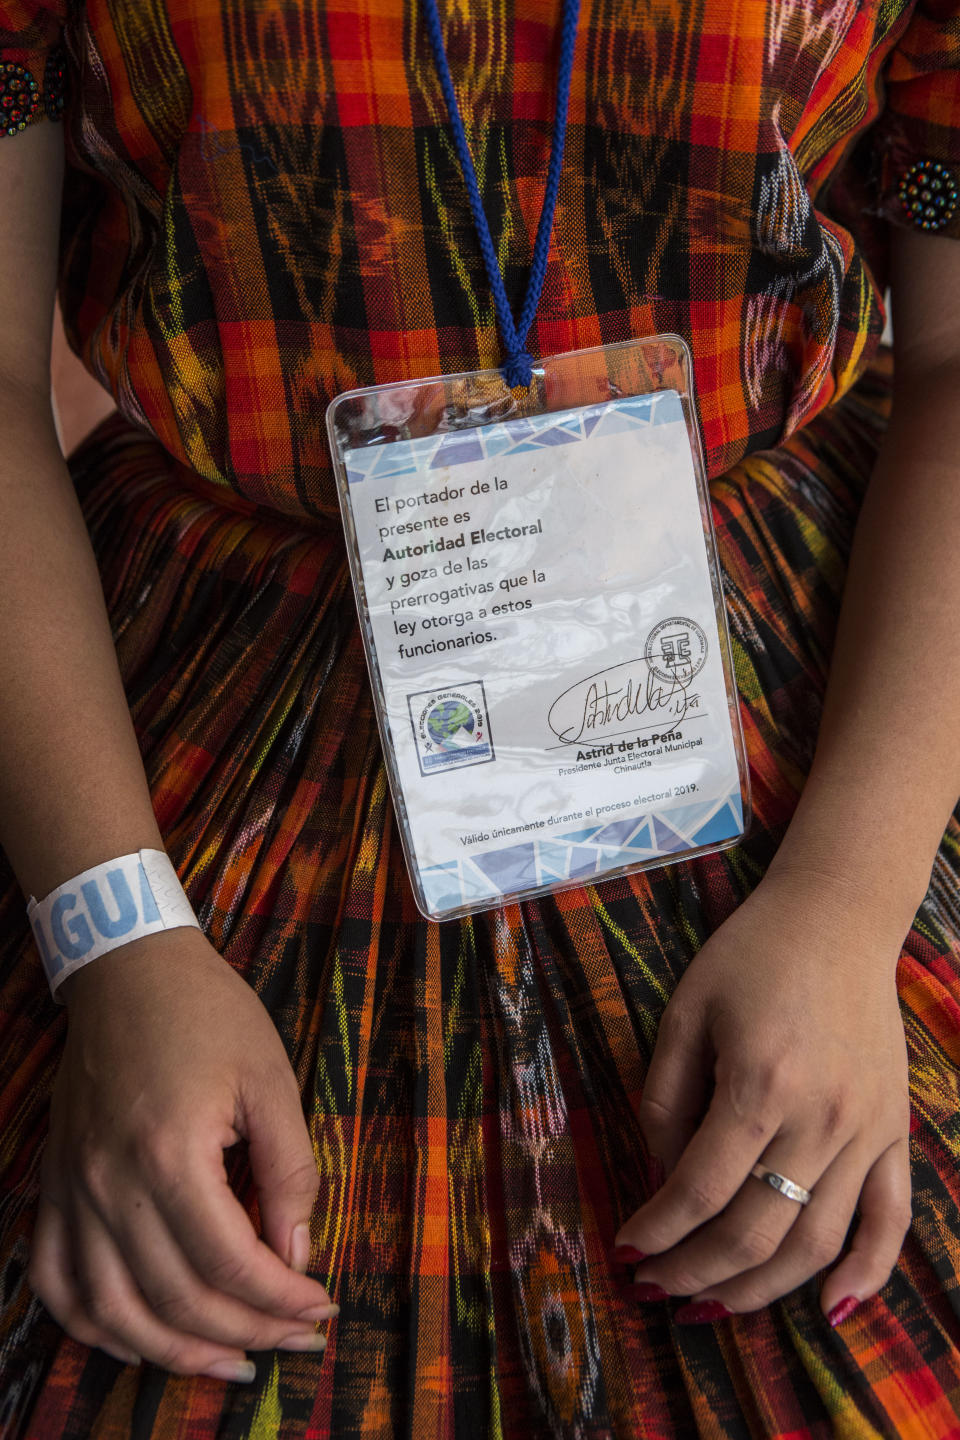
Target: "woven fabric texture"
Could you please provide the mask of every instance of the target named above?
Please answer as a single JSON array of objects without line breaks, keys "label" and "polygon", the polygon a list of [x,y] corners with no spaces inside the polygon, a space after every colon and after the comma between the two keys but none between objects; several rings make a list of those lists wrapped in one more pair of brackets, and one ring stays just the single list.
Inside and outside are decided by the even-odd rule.
[{"label": "woven fabric texture", "polygon": [[[793,810],[811,759],[853,526],[890,406],[889,363],[880,351],[884,160],[893,144],[956,164],[955,10],[888,3],[585,3],[576,53],[567,148],[544,294],[527,346],[535,356],[664,329],[693,344],[756,818],[746,842],[731,851],[443,926],[423,923],[413,905],[390,805],[326,454],[324,402],[347,386],[499,363],[493,312],[428,44],[410,0],[326,5],[305,0],[94,0],[62,7],[0,0],[0,50],[36,67],[65,27],[70,77],[61,293],[70,336],[121,407],[70,459],[101,571],[130,704],[166,844],[210,938],[266,1001],[296,1068],[322,1174],[310,1265],[341,1305],[326,1355],[264,1354],[253,1388],[130,1368],[67,1339],[27,1290],[25,1271],[49,1097],[65,1021],[50,1000],[10,870],[0,869],[0,1423],[3,1440],[446,1440],[819,1438],[957,1440],[960,1405],[960,824],[952,820],[898,973],[912,1071],[914,1222],[891,1281],[835,1332],[820,1313],[816,1278],[768,1309],[705,1328],[676,1326],[673,1306],[627,1301],[605,1257],[619,1225],[649,1191],[651,1175],[635,1112],[664,1006],[690,958],[761,878]],[[549,152],[559,0],[443,5],[445,41],[511,303],[523,294]],[[881,112],[882,80],[897,68],[910,102]]]},{"label": "woven fabric texture", "polygon": [[[425,27],[413,0],[284,0],[147,0],[132,6],[109,0],[0,0],[0,52],[40,73],[64,25],[73,93],[66,112],[67,161],[61,294],[68,336],[129,418],[150,428],[189,469],[264,506],[320,520],[336,514],[322,416],[330,397],[351,386],[495,365],[502,359],[493,306]],[[959,10],[957,0],[747,1],[732,11],[728,0],[658,1],[640,9],[621,0],[594,0],[583,7],[575,60],[564,168],[543,294],[526,346],[534,357],[649,333],[676,332],[693,341],[708,468],[719,475],[750,450],[775,443],[852,385],[879,339],[883,255],[880,212],[896,215],[895,183],[910,159],[938,158],[960,175]],[[513,313],[520,313],[549,159],[560,4],[539,0],[514,20],[509,0],[444,6],[445,43]]]}]

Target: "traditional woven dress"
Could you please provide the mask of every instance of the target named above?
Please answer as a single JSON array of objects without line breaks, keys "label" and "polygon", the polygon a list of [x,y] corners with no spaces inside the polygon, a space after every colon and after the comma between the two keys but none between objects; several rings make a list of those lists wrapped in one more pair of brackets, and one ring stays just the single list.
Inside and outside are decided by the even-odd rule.
[{"label": "traditional woven dress", "polygon": [[[888,221],[960,233],[949,199],[960,161],[960,21],[955,0],[583,0],[563,176],[543,296],[528,344],[535,356],[669,330],[691,341],[753,789],[754,828],[737,849],[439,926],[421,920],[412,901],[386,784],[328,459],[324,407],[343,388],[498,364],[496,323],[432,56],[413,0],[0,0],[0,55],[26,68],[54,114],[58,45],[64,44],[66,174],[59,292],[70,339],[119,408],[70,459],[96,553],[160,829],[209,938],[266,1002],[297,1071],[322,1176],[310,1266],[341,1306],[324,1356],[265,1353],[251,1388],[127,1367],[68,1339],[29,1291],[25,1276],[49,1097],[66,1021],[50,999],[10,869],[0,870],[0,1426],[5,1440],[326,1440],[702,1437],[960,1437],[960,900],[960,827],[952,821],[898,971],[912,1079],[914,1222],[890,1282],[834,1332],[818,1307],[818,1276],[767,1309],[711,1326],[675,1325],[676,1303],[634,1305],[605,1258],[617,1228],[650,1191],[636,1108],[664,1006],[691,956],[759,881],[787,825],[812,756],[852,532],[888,411],[889,384],[877,355]],[[549,151],[560,0],[446,0],[445,44],[512,302],[524,288]],[[918,161],[940,162],[946,183],[931,221],[915,185]]]}]

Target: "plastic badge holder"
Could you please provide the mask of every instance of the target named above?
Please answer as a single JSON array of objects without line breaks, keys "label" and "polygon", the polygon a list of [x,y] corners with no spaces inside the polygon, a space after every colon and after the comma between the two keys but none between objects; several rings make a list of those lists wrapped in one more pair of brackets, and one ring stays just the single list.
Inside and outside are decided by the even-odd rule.
[{"label": "plastic badge holder", "polygon": [[749,787],[712,521],[695,410],[690,352],[680,337],[665,335],[546,358],[536,369],[530,391],[509,390],[497,369],[389,384],[342,393],[328,406],[327,421],[362,631],[395,810],[417,906],[428,919],[443,920],[721,849],[736,843],[749,823]]}]

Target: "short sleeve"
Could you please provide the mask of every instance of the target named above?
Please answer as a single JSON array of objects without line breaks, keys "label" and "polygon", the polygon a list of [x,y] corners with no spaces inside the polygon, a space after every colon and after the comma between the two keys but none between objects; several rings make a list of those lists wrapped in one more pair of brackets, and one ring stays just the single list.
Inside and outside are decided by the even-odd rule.
[{"label": "short sleeve", "polygon": [[0,0],[0,138],[15,134],[44,117],[59,119],[63,110],[66,69],[63,35],[68,0],[51,0],[47,3],[39,3],[35,0]]},{"label": "short sleeve", "polygon": [[888,59],[885,72],[886,90],[884,108],[872,136],[880,191],[880,213],[891,223],[960,237],[960,0],[918,0],[906,29]]}]

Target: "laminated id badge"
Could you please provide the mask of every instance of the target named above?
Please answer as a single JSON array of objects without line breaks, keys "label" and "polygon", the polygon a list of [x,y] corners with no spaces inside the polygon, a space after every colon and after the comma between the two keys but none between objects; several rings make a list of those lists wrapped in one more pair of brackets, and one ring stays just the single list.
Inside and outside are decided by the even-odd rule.
[{"label": "laminated id badge", "polygon": [[327,415],[352,574],[395,809],[416,902],[426,918],[442,920],[730,846],[748,824],[748,782],[715,544],[693,400],[689,349],[679,337],[662,336],[553,357],[537,364],[529,391],[510,390],[496,369],[379,386],[338,395]]}]

